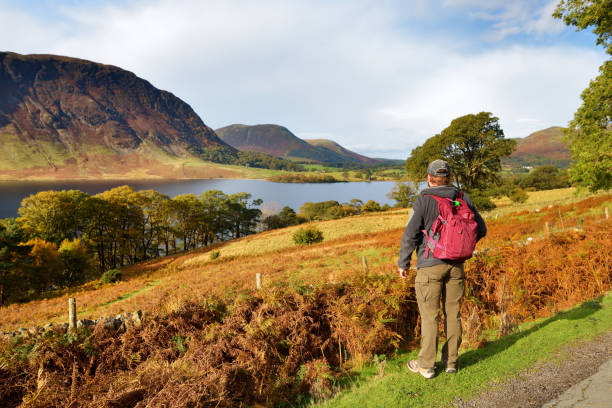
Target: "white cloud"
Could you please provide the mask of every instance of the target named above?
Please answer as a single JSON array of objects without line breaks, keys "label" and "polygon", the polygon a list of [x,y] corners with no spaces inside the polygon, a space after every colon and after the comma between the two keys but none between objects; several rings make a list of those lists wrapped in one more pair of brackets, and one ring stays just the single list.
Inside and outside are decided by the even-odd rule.
[{"label": "white cloud", "polygon": [[447,64],[425,79],[419,92],[412,94],[400,103],[380,107],[371,114],[376,120],[408,129],[419,138],[431,136],[446,127],[453,118],[469,113],[488,111],[499,117],[507,137],[522,137],[543,127],[566,124],[579,104],[580,91],[588,85],[588,78],[595,75],[601,56],[595,52],[585,52],[579,49],[511,47],[513,48],[496,50],[467,58],[457,55],[449,59]]},{"label": "white cloud", "polygon": [[546,1],[540,0],[515,0],[511,1],[499,0],[443,0],[443,6],[460,10],[464,10],[475,20],[481,20],[491,23],[490,39],[496,41],[502,40],[509,36],[520,34],[551,35],[557,34],[566,28],[562,21],[553,18],[552,14],[559,0],[550,0]]},{"label": "white cloud", "polygon": [[[467,53],[456,46],[458,41],[470,41],[439,32],[406,30],[404,16],[432,18],[431,6],[421,0],[413,3],[356,1],[328,2],[273,1],[261,2],[242,0],[215,2],[159,0],[121,4],[63,6],[61,21],[49,20],[0,5],[0,15],[9,11],[18,23],[0,28],[4,48],[23,53],[57,53],[116,65],[134,72],[160,88],[169,90],[190,104],[208,125],[216,128],[234,123],[276,123],[287,127],[298,136],[331,138],[356,152],[403,158],[417,145],[444,128],[457,116],[487,109],[499,117],[508,137],[525,136],[528,132],[552,125],[565,125],[579,104],[579,93],[595,75],[603,57],[602,53],[578,48],[490,45],[488,49]],[[554,33],[543,11],[537,18],[524,19],[519,7],[502,7],[506,2],[448,0],[443,3],[446,8],[475,7],[479,20],[490,18],[492,26],[504,36],[513,32]],[[540,122],[524,122],[525,117]]]}]

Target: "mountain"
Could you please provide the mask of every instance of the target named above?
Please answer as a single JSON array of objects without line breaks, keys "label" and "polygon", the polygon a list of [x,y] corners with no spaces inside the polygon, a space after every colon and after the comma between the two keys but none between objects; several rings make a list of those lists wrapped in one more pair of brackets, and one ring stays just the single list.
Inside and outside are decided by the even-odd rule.
[{"label": "mountain", "polygon": [[114,174],[121,175],[136,171],[152,176],[179,177],[186,175],[177,166],[181,161],[199,159],[210,148],[236,152],[217,137],[214,131],[205,124],[189,105],[169,92],[158,89],[145,80],[130,72],[117,67],[74,58],[50,55],[24,55],[0,51],[0,175],[21,177],[55,175],[59,178],[76,177],[102,177]]},{"label": "mountain", "polygon": [[332,141],[326,140],[301,140],[286,128],[282,126],[271,124],[249,126],[240,124],[235,124],[214,130],[221,140],[241,151],[255,151],[298,161],[329,163],[351,162],[356,163],[376,163],[377,161],[350,151]]},{"label": "mountain", "polygon": [[567,144],[563,139],[564,135],[563,128],[555,126],[535,132],[524,138],[517,138],[517,148],[505,162],[513,167],[549,165],[553,165],[566,169],[569,165],[571,154]]},{"label": "mountain", "polygon": [[343,147],[337,143],[331,140],[327,139],[303,139],[308,143],[316,147],[323,148],[334,152],[344,158],[344,161],[350,162],[374,164],[379,162],[379,160],[367,157],[351,151]]}]

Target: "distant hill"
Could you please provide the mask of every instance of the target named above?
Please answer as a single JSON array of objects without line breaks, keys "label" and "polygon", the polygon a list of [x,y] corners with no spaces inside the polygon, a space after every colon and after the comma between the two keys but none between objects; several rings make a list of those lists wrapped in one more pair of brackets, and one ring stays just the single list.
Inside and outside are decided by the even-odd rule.
[{"label": "distant hill", "polygon": [[355,163],[375,163],[378,161],[350,151],[330,140],[303,140],[299,138],[283,126],[268,124],[250,126],[239,124],[235,124],[214,130],[221,140],[239,150],[244,151],[255,151],[293,160],[326,163],[350,162]]},{"label": "distant hill", "polygon": [[[50,55],[24,55],[0,51],[0,176],[33,177],[54,174],[59,178],[82,177],[101,177],[138,171],[144,174],[166,177],[183,177],[183,170],[167,164],[185,159],[206,158],[207,148],[238,153],[217,137],[214,131],[205,124],[189,105],[169,92],[157,89],[147,81],[130,72],[117,67],[74,58]],[[220,176],[215,174],[199,174],[198,176]]]},{"label": "distant hill", "polygon": [[517,138],[517,148],[505,162],[512,167],[552,165],[562,168],[567,168],[570,162],[571,154],[567,144],[563,140],[563,128],[555,126],[542,130],[533,133],[524,138]]},{"label": "distant hill", "polygon": [[303,139],[308,143],[314,146],[332,151],[344,158],[344,161],[353,162],[374,164],[379,162],[378,160],[361,155],[357,153],[351,151],[343,147],[337,143],[331,140],[327,139]]}]

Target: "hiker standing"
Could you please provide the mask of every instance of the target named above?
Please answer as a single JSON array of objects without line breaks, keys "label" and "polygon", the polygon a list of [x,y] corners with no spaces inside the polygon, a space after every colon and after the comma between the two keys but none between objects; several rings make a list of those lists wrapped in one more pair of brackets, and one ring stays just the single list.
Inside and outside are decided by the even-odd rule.
[{"label": "hiker standing", "polygon": [[450,184],[451,171],[447,161],[435,160],[429,164],[427,171],[428,188],[422,191],[413,204],[412,214],[403,234],[398,264],[400,278],[407,278],[412,252],[417,251],[417,273],[415,281],[415,289],[421,321],[421,349],[417,360],[409,360],[408,367],[411,371],[419,373],[426,378],[432,378],[435,374],[434,367],[437,353],[438,317],[442,300],[446,341],[442,349],[441,360],[447,373],[456,373],[457,367],[458,349],[461,343],[462,332],[460,310],[465,288],[464,277],[464,261],[471,257],[476,242],[487,234],[484,221],[475,208],[469,196]]}]

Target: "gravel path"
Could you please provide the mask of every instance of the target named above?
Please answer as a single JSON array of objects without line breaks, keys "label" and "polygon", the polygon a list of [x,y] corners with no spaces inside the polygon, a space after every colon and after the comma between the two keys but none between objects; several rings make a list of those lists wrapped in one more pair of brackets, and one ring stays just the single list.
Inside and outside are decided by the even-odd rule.
[{"label": "gravel path", "polygon": [[458,408],[506,408],[541,407],[547,402],[557,397],[574,385],[596,373],[601,365],[612,358],[612,332],[608,332],[591,341],[584,341],[563,349],[557,353],[558,359],[537,365],[522,373],[505,383],[495,387],[469,401],[456,400],[454,406]]}]

